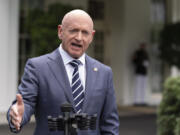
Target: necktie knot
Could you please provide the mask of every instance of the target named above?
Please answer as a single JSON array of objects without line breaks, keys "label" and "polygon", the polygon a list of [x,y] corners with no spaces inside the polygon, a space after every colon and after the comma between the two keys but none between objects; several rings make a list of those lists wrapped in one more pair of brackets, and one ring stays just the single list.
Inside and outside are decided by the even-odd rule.
[{"label": "necktie knot", "polygon": [[72,60],[70,63],[71,66],[75,68],[79,67],[77,66],[80,65],[81,62],[78,60]]}]

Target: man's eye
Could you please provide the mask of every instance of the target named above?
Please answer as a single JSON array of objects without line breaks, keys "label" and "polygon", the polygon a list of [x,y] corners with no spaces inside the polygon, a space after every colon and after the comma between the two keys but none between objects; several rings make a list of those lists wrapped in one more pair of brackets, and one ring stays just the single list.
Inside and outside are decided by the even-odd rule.
[{"label": "man's eye", "polygon": [[74,29],[69,31],[71,32],[69,33],[75,33],[79,31],[75,29]]},{"label": "man's eye", "polygon": [[89,32],[87,31],[83,31],[81,32],[85,35],[89,35]]}]

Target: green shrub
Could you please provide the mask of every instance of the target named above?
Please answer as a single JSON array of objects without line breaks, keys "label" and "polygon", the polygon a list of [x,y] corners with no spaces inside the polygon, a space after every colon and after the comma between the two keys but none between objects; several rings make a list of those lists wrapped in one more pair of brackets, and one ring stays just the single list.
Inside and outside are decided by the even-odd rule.
[{"label": "green shrub", "polygon": [[179,126],[180,124],[179,120],[180,116],[180,77],[176,77],[178,78],[168,78],[165,83],[164,88],[163,94],[163,98],[158,108],[157,122],[158,128],[158,135],[180,135],[180,134],[178,134],[180,131],[178,124]]}]

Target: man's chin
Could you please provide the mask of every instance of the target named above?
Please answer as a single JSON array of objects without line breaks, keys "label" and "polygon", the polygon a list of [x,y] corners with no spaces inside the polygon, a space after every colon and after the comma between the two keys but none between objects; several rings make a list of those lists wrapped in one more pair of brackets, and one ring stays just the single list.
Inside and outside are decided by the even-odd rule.
[{"label": "man's chin", "polygon": [[71,53],[71,57],[75,58],[76,59],[77,59],[83,55],[79,53]]}]

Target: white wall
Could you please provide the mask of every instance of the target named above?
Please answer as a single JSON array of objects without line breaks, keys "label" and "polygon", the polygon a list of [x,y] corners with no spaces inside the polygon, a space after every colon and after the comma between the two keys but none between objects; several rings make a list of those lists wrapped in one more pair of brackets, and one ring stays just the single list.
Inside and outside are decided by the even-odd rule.
[{"label": "white wall", "polygon": [[[137,47],[141,41],[145,41],[149,42],[150,36],[150,0],[138,0],[134,1],[130,0],[123,0],[119,1],[117,0],[113,0],[111,1],[107,1],[107,12],[108,16],[106,21],[109,26],[109,42],[108,44],[111,51],[110,55],[111,59],[111,65],[114,73],[114,77],[115,87],[117,95],[117,100],[118,104],[123,104],[125,105],[132,104],[133,86],[134,82],[133,77],[133,71],[132,67],[131,62],[130,63],[132,53]],[[150,90],[150,88],[147,89]]]},{"label": "white wall", "polygon": [[[134,1],[126,0],[126,4],[125,5],[126,9],[125,18],[126,23],[125,29],[126,27],[125,34],[124,43],[125,51],[124,52],[125,60],[123,65],[125,66],[124,74],[125,73],[127,74],[123,77],[125,77],[125,81],[126,83],[124,84],[127,90],[126,90],[123,99],[124,97],[124,103],[127,104],[131,103],[133,98],[134,83],[134,77],[133,72],[132,65],[130,62],[132,55],[133,51],[138,47],[140,42],[145,41],[148,43],[149,43],[150,37],[150,29],[151,25],[150,18],[150,0],[142,0]],[[149,92],[150,88],[147,88],[146,91],[148,95],[147,94],[146,98],[147,100],[150,93]]]},{"label": "white wall", "polygon": [[0,41],[0,84],[1,88],[0,101],[0,112],[6,112],[11,103],[15,96],[17,85],[17,74],[18,54],[18,26],[19,2],[18,0],[1,0],[0,3],[0,14],[1,18],[0,25],[0,31],[1,29],[0,36],[1,40]]}]

